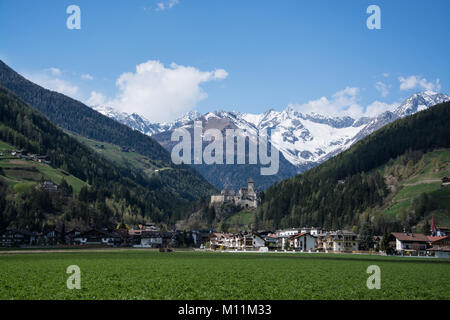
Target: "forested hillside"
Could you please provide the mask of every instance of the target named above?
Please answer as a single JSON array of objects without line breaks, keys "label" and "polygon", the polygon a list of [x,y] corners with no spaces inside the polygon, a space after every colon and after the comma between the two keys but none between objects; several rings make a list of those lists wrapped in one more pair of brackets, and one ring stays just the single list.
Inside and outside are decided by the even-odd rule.
[{"label": "forested hillside", "polygon": [[177,201],[179,196],[181,200],[194,201],[215,191],[214,187],[209,184],[199,173],[189,166],[174,166],[169,153],[153,139],[143,134],[113,120],[103,115],[81,103],[62,94],[45,89],[27,80],[1,61],[0,62],[0,86],[4,86],[32,107],[39,111],[58,126],[82,137],[112,144],[132,150],[146,157],[163,169],[169,167],[173,169],[161,172],[159,178],[155,177],[153,187],[163,192],[167,189],[178,195],[173,200]]},{"label": "forested hillside", "polygon": [[[85,184],[78,193],[67,186],[67,182],[62,183],[64,192],[54,196],[32,184],[19,192],[12,182],[7,179],[4,170],[0,170],[0,185],[1,227],[12,226],[38,231],[46,225],[76,222],[85,226],[98,227],[125,220],[139,222],[148,221],[170,223],[180,218],[184,206],[188,204],[187,198],[194,199],[192,188],[182,194],[164,183],[161,176],[157,175],[153,178],[148,178],[139,172],[110,162],[58,128],[46,118],[31,108],[6,89],[0,87],[0,140],[18,149],[22,149],[29,153],[47,155],[53,168],[59,168]],[[172,173],[175,179],[191,182],[192,176],[182,176],[183,170]],[[20,160],[2,160],[2,162],[16,162]],[[200,186],[203,180],[196,180]]]},{"label": "forested hillside", "polygon": [[[427,210],[422,210],[421,216],[406,220],[401,217],[385,215],[375,219],[375,212],[382,211],[393,191],[389,189],[385,174],[379,168],[400,156],[404,157],[402,161],[410,162],[410,168],[422,159],[422,154],[441,148],[450,148],[450,103],[447,102],[390,124],[362,140],[348,150],[302,175],[297,176],[274,185],[262,194],[263,204],[255,216],[255,225],[259,227],[272,228],[296,225],[322,226],[329,229],[346,228],[357,228],[371,220],[377,231],[381,232],[387,228],[412,228],[432,210],[438,209],[430,205]],[[403,218],[416,209],[407,206]],[[426,196],[422,196],[422,200],[409,199],[413,201],[425,201]],[[444,170],[438,173],[443,176],[448,172]],[[440,207],[445,206],[445,199]]]}]

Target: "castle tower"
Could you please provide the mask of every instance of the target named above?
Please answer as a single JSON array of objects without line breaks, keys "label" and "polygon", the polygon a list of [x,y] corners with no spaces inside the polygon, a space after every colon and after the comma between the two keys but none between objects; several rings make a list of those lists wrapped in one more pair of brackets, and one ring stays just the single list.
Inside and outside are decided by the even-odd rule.
[{"label": "castle tower", "polygon": [[250,194],[255,192],[254,189],[254,181],[251,177],[248,181],[248,193]]}]

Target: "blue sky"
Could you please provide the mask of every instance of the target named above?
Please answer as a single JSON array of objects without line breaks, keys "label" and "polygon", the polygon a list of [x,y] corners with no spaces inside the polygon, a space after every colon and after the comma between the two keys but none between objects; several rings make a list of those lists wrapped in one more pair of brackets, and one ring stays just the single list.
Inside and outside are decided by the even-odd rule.
[{"label": "blue sky", "polygon": [[[220,109],[259,113],[271,108],[282,110],[291,104],[300,110],[328,113],[362,115],[368,106],[372,113],[388,108],[413,93],[427,89],[449,93],[450,79],[450,22],[448,18],[450,0],[371,1],[355,0],[336,1],[304,0],[142,0],[115,1],[89,0],[56,1],[0,0],[0,58],[22,74],[45,86],[62,92],[86,102],[108,104],[127,112],[138,112],[155,121],[169,120],[190,109],[206,112]],[[81,30],[68,30],[66,8],[73,3],[81,8]],[[381,30],[368,30],[366,8],[373,3],[381,8]]]}]

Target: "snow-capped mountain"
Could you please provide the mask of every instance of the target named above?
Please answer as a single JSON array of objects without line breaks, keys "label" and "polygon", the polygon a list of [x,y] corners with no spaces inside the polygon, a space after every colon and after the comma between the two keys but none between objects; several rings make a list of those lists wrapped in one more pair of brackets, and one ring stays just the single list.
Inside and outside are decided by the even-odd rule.
[{"label": "snow-capped mountain", "polygon": [[418,93],[414,94],[403,102],[394,112],[394,113],[400,117],[407,116],[426,109],[427,108],[434,105],[448,101],[450,98],[448,95],[431,91],[424,91],[426,92]]},{"label": "snow-capped mountain", "polygon": [[162,132],[171,130],[197,118],[201,116],[201,114],[195,111],[192,111],[186,114],[172,122],[162,123],[153,123],[144,117],[135,113],[129,114],[122,112],[116,110],[110,107],[106,106],[93,106],[92,108],[102,114],[119,122],[124,124],[133,129],[150,136]]},{"label": "snow-capped mountain", "polygon": [[97,111],[146,134],[154,136],[157,140],[161,140],[163,132],[167,132],[179,127],[192,125],[191,122],[196,119],[203,121],[205,129],[214,127],[222,130],[225,125],[245,130],[251,136],[264,133],[270,130],[271,142],[283,155],[285,159],[300,170],[316,165],[347,149],[356,142],[387,124],[399,118],[404,117],[423,110],[431,106],[450,100],[450,96],[429,91],[413,94],[394,110],[385,112],[373,117],[364,117],[356,119],[348,116],[334,117],[313,113],[303,114],[289,107],[282,111],[269,110],[260,114],[220,111],[212,112],[202,115],[197,112],[191,112],[171,123],[153,123],[136,114],[129,115],[125,113],[117,112],[110,108],[96,107]]}]

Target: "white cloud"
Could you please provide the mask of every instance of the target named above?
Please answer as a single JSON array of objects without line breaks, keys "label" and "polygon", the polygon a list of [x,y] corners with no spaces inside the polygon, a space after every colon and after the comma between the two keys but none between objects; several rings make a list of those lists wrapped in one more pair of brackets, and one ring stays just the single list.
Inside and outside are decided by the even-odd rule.
[{"label": "white cloud", "polygon": [[162,11],[173,8],[175,5],[179,4],[179,0],[170,0],[168,1],[163,1],[156,4],[156,11]]},{"label": "white cloud", "polygon": [[46,69],[44,73],[39,73],[29,74],[25,75],[26,78],[35,83],[41,86],[50,90],[58,92],[74,98],[80,99],[79,92],[79,88],[78,86],[58,77],[62,72],[58,69],[54,68]]},{"label": "white cloud", "polygon": [[201,71],[193,67],[178,65],[174,63],[167,67],[158,61],[151,60],[136,66],[136,72],[132,73],[124,73],[117,79],[116,84],[119,88],[119,92],[114,100],[108,102],[109,105],[119,110],[129,113],[135,112],[139,114],[143,115],[153,122],[160,122],[172,120],[184,113],[195,108],[197,103],[207,97],[207,94],[201,89],[200,84],[216,80],[223,80],[229,75],[225,70],[221,69],[210,71]]},{"label": "white cloud", "polygon": [[406,78],[402,77],[397,78],[400,82],[400,90],[405,91],[405,90],[409,90],[417,88],[419,88],[432,91],[440,91],[441,87],[440,83],[440,79],[436,79],[434,83],[432,82],[428,82],[426,78],[421,78],[418,76],[413,75]]},{"label": "white cloud", "polygon": [[82,74],[81,77],[81,79],[86,80],[92,80],[94,79],[92,75],[88,74]]},{"label": "white cloud", "polygon": [[87,105],[90,106],[96,106],[103,105],[105,104],[107,99],[106,98],[104,95],[95,91],[92,91],[90,97],[86,102]]},{"label": "white cloud", "polygon": [[326,116],[350,116],[354,118],[358,118],[364,116],[375,116],[385,111],[394,109],[398,104],[392,104],[376,101],[366,107],[365,107],[359,103],[359,95],[360,91],[359,88],[353,87],[346,87],[345,89],[334,94],[331,99],[326,97],[322,97],[316,100],[313,100],[301,105],[297,104],[292,104],[289,106],[303,113],[314,113]]},{"label": "white cloud", "polygon": [[373,103],[367,106],[365,112],[364,111],[364,116],[373,117],[378,115],[386,111],[392,111],[400,105],[400,103],[395,103],[391,104],[383,102],[378,101],[374,101]]},{"label": "white cloud", "polygon": [[388,93],[389,95],[389,88],[391,87],[381,81],[378,81],[375,85],[376,91],[377,89],[380,93],[382,97],[387,97]]},{"label": "white cloud", "polygon": [[51,75],[56,76],[60,76],[62,72],[61,71],[60,69],[52,67],[53,68],[49,68],[45,71],[48,71]]},{"label": "white cloud", "polygon": [[383,76],[386,78],[390,76],[390,74],[388,73],[383,73]]},{"label": "white cloud", "polygon": [[330,100],[326,97],[322,97],[316,100],[309,101],[308,103],[301,105],[290,105],[301,112],[306,113],[315,113],[325,115],[334,116],[338,116],[349,115],[355,117],[359,117],[363,112],[363,107],[357,102],[359,93],[359,88],[353,87],[346,87],[345,89],[334,94]]}]

